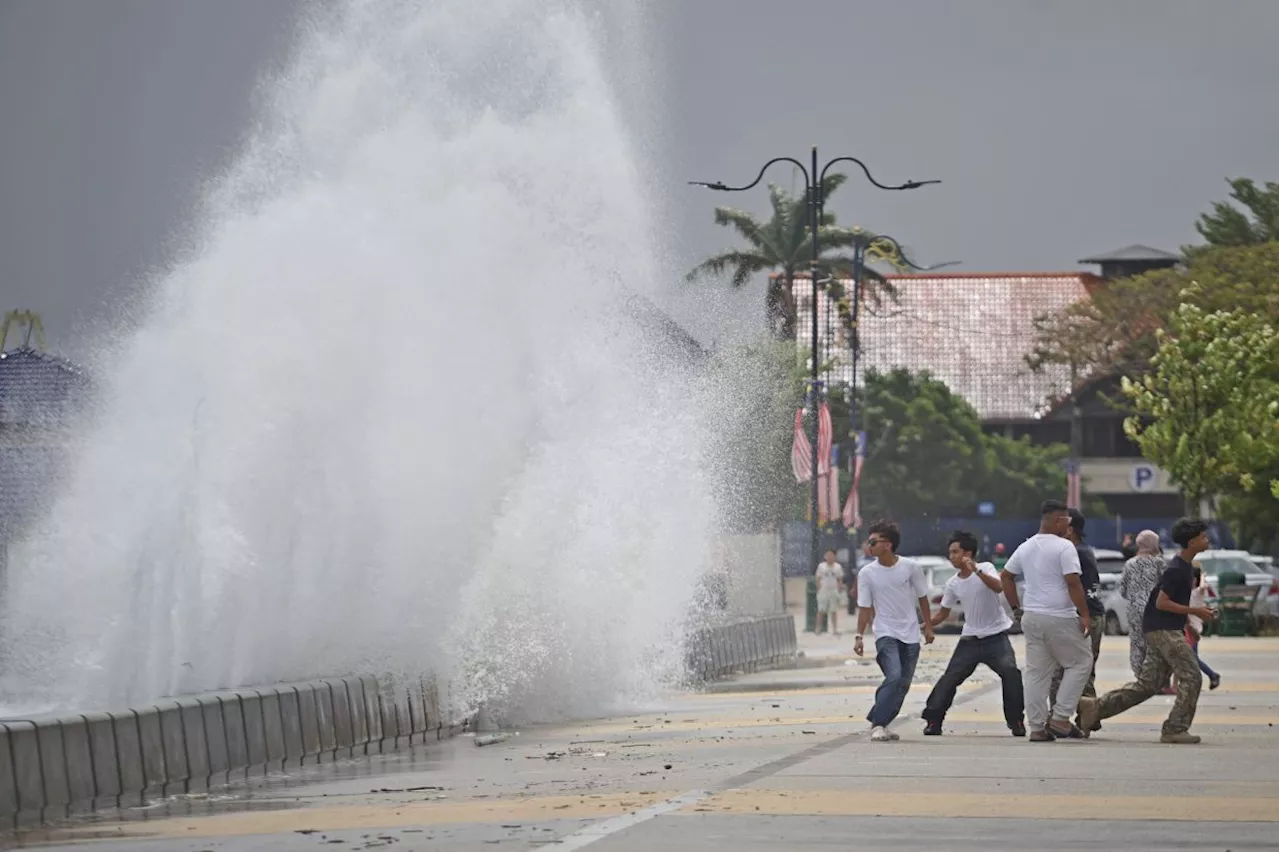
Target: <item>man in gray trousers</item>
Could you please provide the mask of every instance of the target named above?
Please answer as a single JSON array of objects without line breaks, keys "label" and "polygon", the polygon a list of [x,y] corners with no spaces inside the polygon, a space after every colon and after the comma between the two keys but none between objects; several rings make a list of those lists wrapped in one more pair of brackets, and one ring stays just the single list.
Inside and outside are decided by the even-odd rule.
[{"label": "man in gray trousers", "polygon": [[[1001,576],[1002,588],[1016,615],[1020,614],[1026,649],[1023,676],[1029,741],[1042,742],[1081,735],[1071,721],[1094,666],[1089,638],[1091,622],[1076,548],[1065,536],[1071,525],[1067,505],[1053,499],[1042,503],[1040,531],[1021,544],[1006,563]],[[1064,670],[1054,705],[1049,707],[1050,685],[1059,666]],[[1024,599],[1019,603],[1015,575],[1024,577]]]}]

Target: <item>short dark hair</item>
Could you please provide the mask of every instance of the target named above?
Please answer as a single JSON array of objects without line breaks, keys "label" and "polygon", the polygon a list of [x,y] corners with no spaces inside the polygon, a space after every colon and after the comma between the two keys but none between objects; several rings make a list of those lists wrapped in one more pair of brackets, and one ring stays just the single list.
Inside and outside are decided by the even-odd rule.
[{"label": "short dark hair", "polygon": [[832,554],[834,555],[838,552],[833,548],[827,548],[824,552],[824,556],[827,554]]},{"label": "short dark hair", "polygon": [[879,520],[870,525],[868,532],[869,535],[874,534],[879,535],[890,543],[892,551],[896,552],[901,540],[900,530],[897,524],[887,520]]},{"label": "short dark hair", "polygon": [[1056,499],[1047,499],[1042,503],[1040,512],[1042,516],[1055,513],[1063,512],[1067,512],[1068,508],[1066,504]]},{"label": "short dark hair", "polygon": [[1172,540],[1181,547],[1186,548],[1192,540],[1208,529],[1208,523],[1202,519],[1185,517],[1175,522],[1172,527],[1171,534]]},{"label": "short dark hair", "polygon": [[962,550],[973,556],[977,554],[978,546],[978,542],[976,537],[973,533],[962,530],[955,530],[951,535],[948,541],[948,549],[953,542],[959,544]]}]

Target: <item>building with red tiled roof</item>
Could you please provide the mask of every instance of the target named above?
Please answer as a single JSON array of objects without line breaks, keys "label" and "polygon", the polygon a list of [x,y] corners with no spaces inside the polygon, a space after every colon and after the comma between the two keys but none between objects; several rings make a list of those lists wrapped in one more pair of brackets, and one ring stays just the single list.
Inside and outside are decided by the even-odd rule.
[{"label": "building with red tiled roof", "polygon": [[[1085,298],[1100,279],[1088,273],[993,273],[886,275],[899,297],[877,309],[864,306],[860,318],[861,350],[858,371],[905,368],[914,372],[927,371],[969,402],[986,424],[1035,422],[1050,400],[1070,392],[1070,376],[1065,367],[1049,366],[1034,374],[1025,360],[1035,344],[1033,318],[1056,311]],[[853,377],[848,342],[830,306],[825,291],[819,291],[819,341],[822,362],[833,365],[827,380],[847,385]],[[810,352],[812,291],[807,276],[795,283],[798,319],[798,345],[802,354]],[[842,281],[847,291],[852,281]]]},{"label": "building with red tiled roof", "polygon": [[[1073,391],[1068,367],[1048,364],[1034,373],[1026,361],[1036,345],[1034,319],[1080,301],[1105,284],[1105,278],[1087,272],[1015,273],[932,273],[885,276],[899,296],[877,308],[862,304],[860,323],[859,377],[869,370],[887,371],[896,368],[929,373],[973,406],[986,428],[1016,438],[1027,434],[1035,444],[1069,443],[1071,435],[1071,406],[1061,404]],[[1180,496],[1165,472],[1145,461],[1123,430],[1124,415],[1107,404],[1093,384],[1076,387],[1082,414],[1082,474],[1087,491],[1103,498],[1113,513],[1135,518],[1175,516],[1181,511]],[[818,295],[820,363],[829,366],[824,378],[835,386],[847,386],[853,378],[850,344],[824,289]],[[812,289],[805,274],[794,283],[797,312],[797,347],[806,360],[811,350]],[[840,282],[848,293],[852,282],[844,279]]]}]

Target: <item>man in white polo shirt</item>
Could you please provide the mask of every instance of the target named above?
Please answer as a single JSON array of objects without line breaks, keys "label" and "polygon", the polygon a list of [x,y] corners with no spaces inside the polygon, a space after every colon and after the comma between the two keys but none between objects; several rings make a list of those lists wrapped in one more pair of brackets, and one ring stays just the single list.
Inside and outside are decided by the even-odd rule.
[{"label": "man in white polo shirt", "polygon": [[979,664],[984,664],[1000,677],[1003,691],[1003,710],[1007,725],[1014,736],[1025,737],[1023,680],[1007,631],[1012,627],[1012,621],[1002,604],[1000,595],[1002,587],[998,572],[991,562],[974,563],[978,542],[973,533],[957,530],[949,540],[948,557],[959,573],[946,582],[939,611],[931,618],[935,627],[947,619],[957,603],[963,607],[964,623],[962,634],[945,671],[929,695],[922,716],[926,723],[924,734],[928,736],[941,735],[946,714],[954,700],[957,689],[976,669]]},{"label": "man in white polo shirt", "polygon": [[[1065,537],[1071,523],[1067,505],[1053,499],[1042,503],[1040,532],[1020,544],[1006,564],[1001,578],[1003,590],[1016,615],[1022,610],[1021,620],[1026,646],[1024,686],[1029,741],[1045,742],[1060,738],[1083,736],[1070,719],[1074,715],[1094,664],[1089,638],[1091,620],[1081,576],[1080,562],[1074,545]],[[1057,667],[1064,669],[1054,706],[1049,707],[1049,690]],[[1019,602],[1014,576],[1024,577],[1023,601]]]},{"label": "man in white polo shirt", "polygon": [[928,587],[920,564],[895,554],[900,542],[900,531],[896,524],[886,521],[878,521],[869,527],[867,544],[876,559],[861,570],[858,577],[858,619],[854,650],[857,657],[864,654],[864,634],[873,611],[876,642],[876,660],[885,678],[877,690],[873,706],[867,717],[872,726],[870,739],[876,742],[898,740],[898,735],[887,728],[899,712],[909,690],[920,651],[921,619],[925,644],[932,643],[934,638],[927,595]]}]

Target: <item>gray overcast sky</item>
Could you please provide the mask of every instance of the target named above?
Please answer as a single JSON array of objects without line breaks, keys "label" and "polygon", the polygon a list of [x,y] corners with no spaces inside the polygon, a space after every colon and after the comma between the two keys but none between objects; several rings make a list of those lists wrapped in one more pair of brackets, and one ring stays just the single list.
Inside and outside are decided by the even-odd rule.
[{"label": "gray overcast sky", "polygon": [[[1171,250],[1193,240],[1195,217],[1227,192],[1227,176],[1277,177],[1277,4],[1272,0],[1232,0],[1215,3],[1174,0],[997,0],[864,2],[860,0],[666,0],[657,4],[659,63],[665,90],[660,154],[676,263],[683,267],[733,241],[709,220],[718,197],[678,185],[685,177],[744,183],[772,155],[804,156],[815,142],[825,155],[851,154],[864,158],[882,181],[941,177],[945,184],[909,193],[880,193],[857,177],[829,205],[842,220],[894,234],[925,261],[960,259],[968,270],[1071,270],[1079,257],[1137,242]],[[44,313],[53,349],[74,351],[73,322],[91,320],[164,257],[199,189],[199,181],[225,160],[245,126],[255,77],[286,47],[293,6],[264,0],[0,0],[0,308],[29,307]],[[764,191],[734,201],[750,209],[764,209]],[[791,177],[782,169],[770,177],[786,185]]]}]

